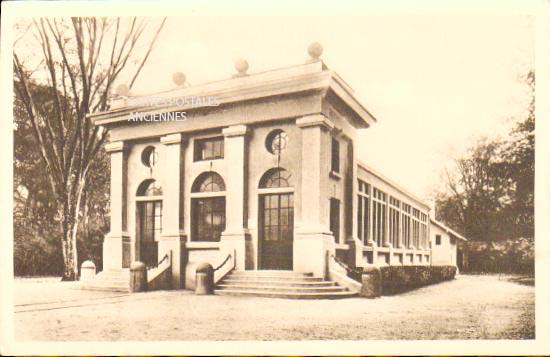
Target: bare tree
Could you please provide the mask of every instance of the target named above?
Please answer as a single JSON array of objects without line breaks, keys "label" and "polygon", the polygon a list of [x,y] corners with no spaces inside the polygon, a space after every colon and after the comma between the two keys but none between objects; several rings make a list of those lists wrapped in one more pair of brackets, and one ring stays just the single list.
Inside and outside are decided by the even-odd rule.
[{"label": "bare tree", "polygon": [[[39,46],[33,55],[40,58],[37,69],[31,70],[24,60],[32,61],[34,56],[20,56],[14,47],[15,93],[22,101],[31,124],[40,155],[45,165],[50,188],[57,204],[58,217],[63,233],[61,238],[64,263],[63,280],[75,280],[78,276],[78,264],[76,244],[81,208],[82,194],[89,179],[89,169],[107,137],[107,132],[93,125],[89,117],[91,113],[108,109],[109,92],[122,73],[135,69],[135,73],[128,77],[134,83],[151,52],[166,19],[164,18],[151,39],[146,40],[145,52],[137,49],[144,40],[149,20],[133,18],[125,22],[119,18],[42,18],[33,21],[25,32],[32,32]],[[37,84],[46,85],[51,91],[53,111],[36,105]]]}]

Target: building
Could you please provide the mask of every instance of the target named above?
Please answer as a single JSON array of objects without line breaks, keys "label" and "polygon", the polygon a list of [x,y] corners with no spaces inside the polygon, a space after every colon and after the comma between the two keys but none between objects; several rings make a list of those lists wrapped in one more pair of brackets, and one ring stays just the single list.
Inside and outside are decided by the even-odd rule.
[{"label": "building", "polygon": [[92,115],[94,123],[110,130],[110,142],[106,145],[111,157],[111,230],[104,240],[104,271],[118,271],[128,268],[133,261],[141,261],[153,269],[165,257],[170,257],[171,288],[193,287],[196,264],[209,263],[218,269],[228,260],[235,271],[282,270],[330,279],[333,263],[354,268],[372,265],[431,265],[429,207],[416,197],[359,161],[356,148],[357,131],[371,126],[377,121],[355,97],[352,89],[320,60],[321,48],[313,46],[310,50],[311,60],[301,65],[248,75],[246,62],[237,63],[238,73],[230,79],[194,86],[185,86],[151,97],[122,97],[113,102],[110,110]]},{"label": "building", "polygon": [[467,241],[464,237],[437,220],[431,219],[430,239],[431,243],[432,265],[450,265],[462,268],[461,257],[458,250],[459,241]]}]

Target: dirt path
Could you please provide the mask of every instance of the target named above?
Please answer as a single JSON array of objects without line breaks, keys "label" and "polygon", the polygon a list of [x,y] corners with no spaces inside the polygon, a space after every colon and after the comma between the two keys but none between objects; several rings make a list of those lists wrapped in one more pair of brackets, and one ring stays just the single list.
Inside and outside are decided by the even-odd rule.
[{"label": "dirt path", "polygon": [[293,300],[220,296],[198,296],[186,291],[165,291],[126,295],[75,290],[74,285],[53,280],[39,283],[16,281],[15,332],[18,340],[88,341],[93,340],[240,340],[399,339],[525,339],[534,337],[534,287],[513,282],[506,276],[461,276],[456,280],[427,287],[404,294],[371,300],[360,298],[337,300]]}]

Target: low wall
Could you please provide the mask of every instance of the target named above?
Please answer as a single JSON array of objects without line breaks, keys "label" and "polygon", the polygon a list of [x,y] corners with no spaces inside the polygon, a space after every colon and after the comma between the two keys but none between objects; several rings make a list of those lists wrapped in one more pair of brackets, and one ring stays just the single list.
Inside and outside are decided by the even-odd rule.
[{"label": "low wall", "polygon": [[380,267],[381,279],[381,289],[382,295],[390,295],[405,292],[423,286],[454,279],[457,271],[456,266],[387,266],[385,267]]}]

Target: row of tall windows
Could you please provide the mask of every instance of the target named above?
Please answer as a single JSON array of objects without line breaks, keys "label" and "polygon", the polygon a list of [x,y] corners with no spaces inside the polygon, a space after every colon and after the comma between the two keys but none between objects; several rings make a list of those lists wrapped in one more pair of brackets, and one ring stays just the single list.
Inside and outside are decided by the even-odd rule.
[{"label": "row of tall windows", "polygon": [[383,246],[387,230],[389,242],[393,247],[416,248],[426,248],[429,246],[428,227],[428,215],[406,203],[400,201],[377,188],[361,180],[358,180],[358,194],[357,227],[358,237],[365,244],[371,239],[379,246]]}]

